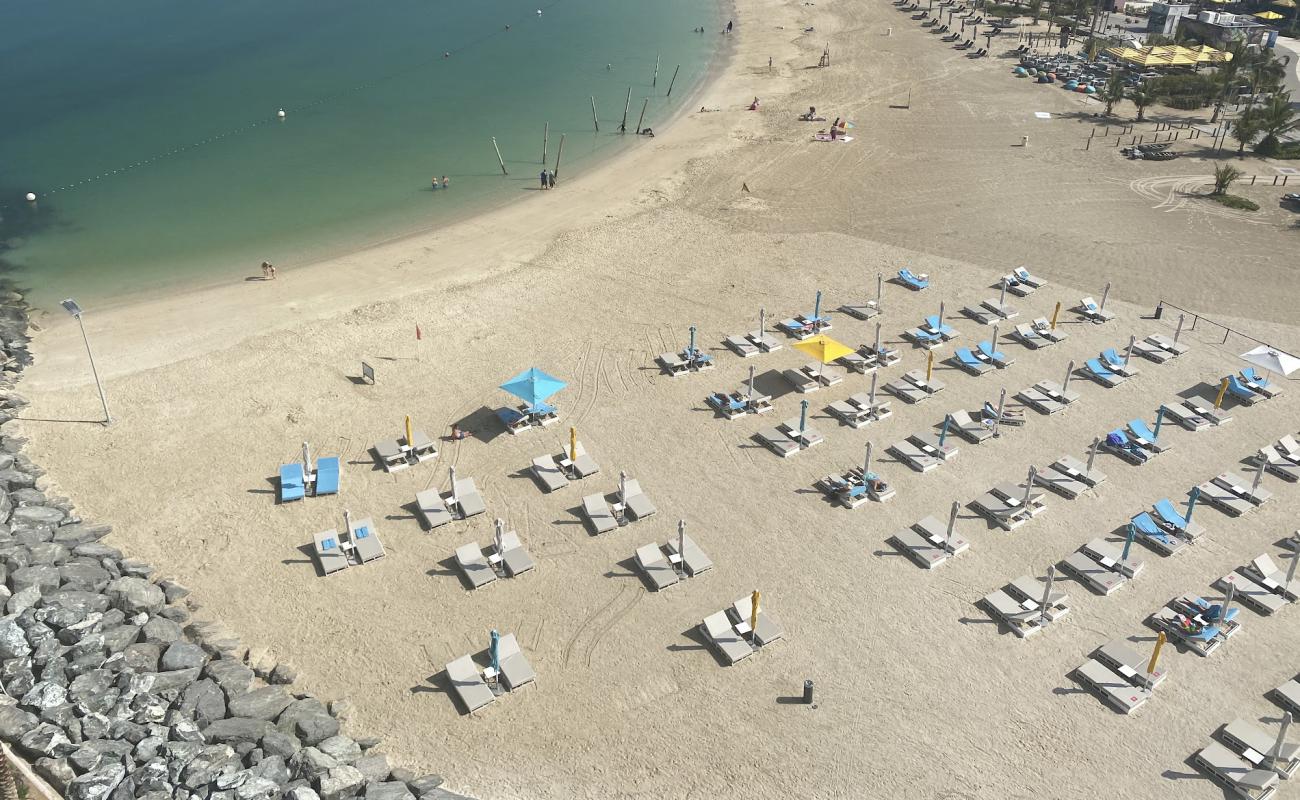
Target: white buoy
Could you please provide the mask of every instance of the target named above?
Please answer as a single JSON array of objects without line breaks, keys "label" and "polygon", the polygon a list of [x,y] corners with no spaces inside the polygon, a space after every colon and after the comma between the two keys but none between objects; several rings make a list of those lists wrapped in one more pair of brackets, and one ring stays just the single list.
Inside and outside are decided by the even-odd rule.
[{"label": "white buoy", "polygon": [[34,202],[37,200],[37,196],[34,192],[29,192],[24,196],[28,202]]},{"label": "white buoy", "polygon": [[282,120],[286,118],[286,111],[282,108],[277,111],[277,117]]},{"label": "white buoy", "polygon": [[537,10],[537,15],[539,15],[539,16],[543,14],[543,11],[540,9]]}]

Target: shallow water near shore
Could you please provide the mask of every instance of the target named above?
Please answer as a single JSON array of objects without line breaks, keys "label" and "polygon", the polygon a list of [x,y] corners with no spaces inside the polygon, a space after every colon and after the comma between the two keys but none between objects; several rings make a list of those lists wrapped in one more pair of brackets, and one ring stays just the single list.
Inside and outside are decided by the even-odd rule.
[{"label": "shallow water near shore", "polygon": [[[680,0],[610,3],[592,0],[434,4],[412,0],[360,5],[333,0],[291,0],[267,5],[246,0],[198,6],[144,0],[125,9],[84,0],[56,4],[14,5],[1,9],[0,93],[7,98],[9,124],[0,130],[0,255],[42,306],[69,294],[99,302],[119,301],[143,291],[260,277],[262,260],[289,267],[446,222],[538,189],[545,122],[550,122],[548,165],[554,167],[561,134],[566,134],[559,183],[638,140],[617,133],[631,86],[628,129],[634,128],[646,97],[645,126],[666,120],[702,80],[720,39],[717,7]],[[496,140],[510,175],[502,176],[491,138]],[[594,94],[602,131],[593,132],[591,99]],[[429,179],[445,175],[451,187],[431,189]],[[680,63],[672,98],[664,96]],[[34,205],[23,201],[28,190],[40,196]],[[652,85],[657,54],[661,57],[657,85]]]}]

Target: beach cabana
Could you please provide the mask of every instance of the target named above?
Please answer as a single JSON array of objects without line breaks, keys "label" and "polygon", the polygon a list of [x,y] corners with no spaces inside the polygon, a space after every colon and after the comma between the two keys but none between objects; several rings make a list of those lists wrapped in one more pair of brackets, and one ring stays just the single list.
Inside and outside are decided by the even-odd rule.
[{"label": "beach cabana", "polygon": [[558,421],[557,409],[545,401],[567,386],[565,382],[536,368],[530,368],[501,385],[500,388],[522,400],[523,404],[516,408],[499,409],[497,413],[511,433],[517,433],[535,426],[542,426]]}]

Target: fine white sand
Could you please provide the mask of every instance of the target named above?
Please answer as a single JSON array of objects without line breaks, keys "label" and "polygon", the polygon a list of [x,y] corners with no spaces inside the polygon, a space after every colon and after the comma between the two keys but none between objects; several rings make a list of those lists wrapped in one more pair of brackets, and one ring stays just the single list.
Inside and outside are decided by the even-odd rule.
[{"label": "fine white sand", "polygon": [[[1140,361],[1141,375],[1114,391],[1078,379],[1079,406],[973,447],[937,471],[920,476],[883,454],[889,443],[938,424],[944,415],[1052,377],[1134,334],[1173,333],[1174,318],[1147,319],[1160,297],[1294,350],[1293,234],[1270,186],[1239,189],[1265,207],[1250,219],[1177,192],[1205,180],[1213,162],[1127,163],[1114,148],[1085,147],[1095,103],[1008,76],[1009,60],[967,60],[886,3],[737,1],[732,61],[699,101],[718,112],[691,115],[633,152],[553,191],[451,228],[250,284],[149,300],[86,317],[117,421],[110,429],[84,423],[99,413],[75,327],[51,315],[23,390],[34,401],[21,428],[54,488],[73,497],[86,518],[114,523],[112,542],[192,586],[207,614],[298,667],[308,691],[355,701],[354,731],[382,735],[393,762],[446,775],[450,786],[485,798],[654,797],[1222,797],[1188,762],[1219,725],[1237,716],[1275,721],[1281,712],[1262,695],[1300,669],[1292,655],[1300,611],[1265,619],[1243,610],[1244,629],[1209,660],[1166,648],[1170,678],[1132,719],[1118,716],[1067,677],[1097,645],[1128,636],[1145,652],[1155,635],[1141,623],[1168,599],[1189,590],[1217,598],[1209,583],[1290,534],[1299,488],[1265,477],[1277,498],[1243,520],[1200,508],[1209,535],[1172,560],[1144,551],[1146,572],[1110,598],[1066,579],[1072,614],[1026,642],[1001,631],[974,602],[1020,574],[1039,574],[1094,536],[1116,536],[1133,513],[1209,478],[1296,425],[1297,388],[1209,432],[1161,431],[1174,450],[1141,469],[1099,455],[1108,483],[1074,502],[1051,495],[1047,515],[1008,535],[963,509],[958,529],[974,544],[956,563],[926,574],[885,544],[891,532],[1070,452],[1081,458],[1093,438],[1195,386],[1207,393],[1253,343],[1202,320],[1182,333],[1194,352],[1165,366]],[[956,313],[995,294],[997,277],[1021,262],[1052,284],[1017,304],[1025,321],[1113,285],[1107,307],[1121,319],[1099,328],[1060,311],[1066,344],[1036,353],[1003,339],[1012,369],[975,379],[935,360],[944,393],[859,432],[836,424],[824,406],[869,386],[860,375],[806,397],[826,443],[784,462],[754,443],[755,431],[799,414],[799,395],[783,393],[765,418],[725,422],[704,407],[706,393],[735,388],[754,365],[765,388],[808,359],[790,347],[746,362],[721,348],[722,338],[754,328],[760,305],[772,320],[810,311],[819,288],[827,310],[874,295],[875,277],[905,266],[934,275],[935,287],[919,295],[888,285],[882,321],[887,342],[945,304],[967,347],[990,333]],[[483,651],[490,628],[517,634],[540,679],[467,719],[448,693],[441,667],[455,656]],[[787,637],[735,667],[723,668],[693,630],[702,618],[757,588]],[[560,426],[512,438],[489,411],[511,401],[496,385],[534,364],[566,380]],[[531,574],[468,592],[449,560],[460,543],[488,543],[496,516],[518,531],[540,566]],[[321,579],[307,551],[313,532],[342,525],[342,510],[375,518],[388,558]],[[680,518],[717,567],[661,594],[649,593],[632,566],[636,547],[673,536]],[[306,442],[345,461],[342,495],[276,506],[274,474]],[[391,476],[373,468],[367,448],[399,433],[405,413],[432,435],[459,421],[476,437],[442,444],[440,459]],[[576,515],[583,494],[614,491],[620,469],[639,480],[660,513],[595,539]],[[411,513],[416,491],[446,484],[449,464],[483,490],[489,514],[425,534]],[[858,464],[869,440],[898,497],[852,511],[829,506],[811,486],[817,477]],[[525,471],[534,455],[561,451],[571,425],[603,468],[601,475],[545,496]],[[719,364],[711,373],[675,379],[660,375],[653,357],[685,346],[689,324]],[[852,144],[813,144],[815,125],[793,121],[808,106],[855,121]],[[831,336],[853,346],[871,341],[873,326],[835,313]],[[882,372],[882,382],[925,363],[924,352],[905,346],[903,364]],[[817,708],[790,703],[806,677],[817,682]],[[356,381],[362,358],[377,367],[376,386]],[[834,66],[810,69],[829,40]],[[758,94],[761,112],[740,110]]]}]

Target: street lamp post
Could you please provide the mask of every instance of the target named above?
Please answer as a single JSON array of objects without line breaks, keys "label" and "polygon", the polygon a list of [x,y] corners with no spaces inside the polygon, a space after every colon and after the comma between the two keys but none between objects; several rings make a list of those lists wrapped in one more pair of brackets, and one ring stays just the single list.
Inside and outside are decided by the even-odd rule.
[{"label": "street lamp post", "polygon": [[113,422],[107,403],[105,392],[99,376],[82,318],[83,310],[72,298],[63,300],[61,304],[64,309],[77,320],[86,348],[92,372],[98,391],[105,417],[102,424],[109,425]]}]

